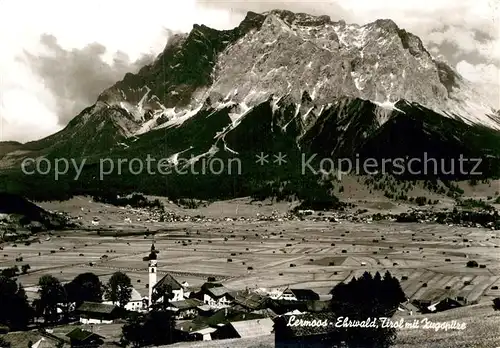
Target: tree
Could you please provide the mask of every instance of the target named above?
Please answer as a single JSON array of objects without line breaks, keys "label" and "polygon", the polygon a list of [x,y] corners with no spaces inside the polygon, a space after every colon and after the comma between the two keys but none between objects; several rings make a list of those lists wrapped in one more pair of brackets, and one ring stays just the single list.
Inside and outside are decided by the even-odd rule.
[{"label": "tree", "polygon": [[8,278],[12,278],[16,276],[19,272],[19,268],[16,266],[8,268],[2,270],[1,272],[1,276],[8,277]]},{"label": "tree", "polygon": [[477,268],[479,266],[477,262],[478,261],[471,260],[467,262],[466,267],[471,268]]},{"label": "tree", "polygon": [[114,303],[118,303],[119,306],[123,308],[129,302],[131,298],[132,288],[132,284],[130,279],[125,273],[121,272],[115,272],[110,278],[106,287],[105,298],[110,301]]},{"label": "tree", "polygon": [[126,324],[122,328],[122,339],[124,343],[131,343],[133,347],[152,346],[166,345],[174,343],[176,339],[175,334],[175,321],[173,318],[171,313],[166,311],[153,311],[142,317],[134,317]]},{"label": "tree", "polygon": [[500,297],[496,298],[493,301],[493,308],[496,310],[500,310]]},{"label": "tree", "polygon": [[27,300],[26,294],[23,287],[19,285],[13,280],[6,277],[0,276],[0,324],[7,326],[11,329],[18,330],[22,330],[26,328],[29,323],[33,318],[34,313]]},{"label": "tree", "polygon": [[11,344],[8,340],[7,342],[3,337],[0,337],[0,347],[5,348],[11,348]]},{"label": "tree", "polygon": [[21,270],[23,274],[26,274],[31,268],[29,264],[25,264],[21,266]]},{"label": "tree", "polygon": [[68,303],[65,289],[57,278],[50,275],[45,275],[40,278],[38,284],[39,288],[39,301],[37,304],[45,322],[53,322],[57,321],[59,316],[57,311],[60,306],[66,309],[64,313],[67,317],[67,306],[64,306]]},{"label": "tree", "polygon": [[170,305],[170,301],[175,297],[171,284],[163,284],[162,286],[158,286],[153,290],[152,295],[152,299],[151,299],[153,310],[165,310]]},{"label": "tree", "polygon": [[144,336],[142,330],[143,327],[140,318],[133,316],[122,328],[122,341],[125,345],[132,344],[132,347],[137,348],[145,345]]},{"label": "tree", "polygon": [[[336,317],[347,317],[351,320],[358,320],[362,321],[372,318],[391,317],[397,309],[399,304],[407,299],[402,290],[398,280],[392,276],[389,272],[386,272],[383,279],[377,271],[374,277],[369,273],[365,272],[360,279],[353,278],[348,284],[343,283],[339,284],[331,291],[332,297],[330,308]],[[394,342],[396,335],[396,330],[391,328],[384,328],[379,325],[375,328],[341,328],[331,333],[331,340],[333,345],[338,344],[343,341],[347,344],[347,347],[364,347],[383,348],[388,347]]]},{"label": "tree", "polygon": [[87,272],[78,275],[69,283],[65,285],[68,296],[69,302],[74,302],[76,307],[77,307],[82,303],[86,301],[93,302],[101,302],[103,293],[103,286],[101,282],[97,276],[91,272]]}]

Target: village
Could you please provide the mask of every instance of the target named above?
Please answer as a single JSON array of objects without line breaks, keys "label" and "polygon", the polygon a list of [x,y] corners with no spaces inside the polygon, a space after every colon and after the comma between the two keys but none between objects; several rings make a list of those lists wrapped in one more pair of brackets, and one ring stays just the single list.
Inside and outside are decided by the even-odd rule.
[{"label": "village", "polygon": [[[297,318],[309,318],[315,321],[324,318],[329,309],[331,296],[321,295],[312,290],[286,287],[266,289],[262,288],[238,290],[229,289],[210,276],[200,287],[193,287],[187,282],[180,282],[168,272],[158,279],[158,253],[153,242],[148,258],[148,296],[143,296],[131,284],[130,278],[124,273],[115,272],[109,282],[108,289],[112,287],[112,278],[120,276],[126,280],[117,287],[115,297],[103,294],[102,301],[84,301],[59,303],[55,304],[57,315],[51,319],[52,324],[65,323],[74,328],[62,337],[53,334],[55,329],[39,328],[40,339],[30,346],[35,348],[64,346],[67,342],[72,347],[122,346],[123,342],[112,342],[93,328],[105,325],[124,324],[132,312],[145,313],[155,310],[168,312],[176,323],[171,335],[179,341],[208,341],[240,338],[245,339],[277,334],[276,329],[285,332],[286,341],[314,342],[328,334],[329,327],[315,327],[304,330],[301,326],[293,327],[288,324]],[[397,311],[411,316],[420,312],[428,313],[445,310],[465,305],[465,301],[452,298],[445,292],[434,292],[423,299],[411,302],[407,301],[398,306]],[[25,288],[28,297],[36,302],[42,292],[41,286]],[[77,276],[72,282],[64,284],[66,289],[71,289],[71,285],[79,278],[87,278],[88,283],[82,283],[83,288],[93,281],[88,279],[96,276],[89,273],[84,273]],[[46,312],[42,311],[42,316],[47,320],[45,316]],[[120,292],[125,292],[124,299]]]},{"label": "village", "polygon": [[[486,311],[493,321],[492,301],[499,296],[498,237],[496,230],[436,224],[374,221],[359,222],[314,215],[303,218],[276,214],[259,206],[260,212],[240,210],[237,216],[231,215],[217,220],[208,214],[201,218],[197,211],[187,218],[163,222],[148,210],[108,206],[98,203],[80,199],[73,202],[74,207],[65,207],[74,218],[87,223],[76,230],[40,233],[24,241],[7,241],[2,244],[1,273],[9,273],[23,286],[29,303],[35,303],[41,296],[40,279],[49,276],[56,278],[64,289],[90,273],[107,290],[117,274],[128,280],[125,300],[110,296],[108,290],[79,303],[61,303],[56,305],[57,313],[50,324],[45,324],[43,313],[30,324],[29,331],[5,332],[5,338],[15,347],[71,347],[86,346],[115,347],[133,343],[124,341],[124,334],[136,319],[155,313],[168,313],[166,319],[172,323],[168,337],[175,337],[173,344],[201,342],[264,340],[266,347],[283,347],[292,342],[309,342],[321,339],[327,332],[319,327],[314,330],[287,326],[291,316],[313,320],[330,319],[331,290],[340,284],[363,278],[366,273],[383,276],[388,272],[398,281],[405,295],[393,314],[393,318],[431,318],[465,309]],[[220,211],[214,211],[213,216],[222,215]]]}]

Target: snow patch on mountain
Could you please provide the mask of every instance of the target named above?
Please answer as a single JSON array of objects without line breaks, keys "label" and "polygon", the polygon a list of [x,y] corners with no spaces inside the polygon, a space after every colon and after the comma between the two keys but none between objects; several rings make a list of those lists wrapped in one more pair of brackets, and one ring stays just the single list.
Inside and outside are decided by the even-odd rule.
[{"label": "snow patch on mountain", "polygon": [[179,127],[187,120],[198,113],[203,107],[203,104],[201,104],[195,108],[191,109],[183,110],[179,112],[175,112],[175,109],[168,109],[168,114],[171,116],[168,121],[154,128],[154,129],[158,129],[174,127]]},{"label": "snow patch on mountain", "polygon": [[199,155],[195,156],[194,156],[187,161],[188,164],[185,166],[189,165],[192,165],[199,161],[201,159],[206,157],[209,158],[213,157],[220,149],[215,145],[212,145],[210,149],[207,151]]},{"label": "snow patch on mountain", "polygon": [[377,107],[375,111],[379,125],[381,126],[389,120],[391,115],[392,115],[392,111],[398,111],[403,113],[405,112],[401,110],[395,106],[396,102],[392,102],[388,100],[387,100],[383,102],[381,102],[373,101],[373,103],[377,105]]}]

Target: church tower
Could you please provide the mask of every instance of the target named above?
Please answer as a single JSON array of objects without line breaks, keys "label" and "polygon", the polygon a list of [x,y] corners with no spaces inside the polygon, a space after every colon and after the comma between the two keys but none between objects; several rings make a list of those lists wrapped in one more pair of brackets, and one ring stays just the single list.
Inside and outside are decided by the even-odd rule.
[{"label": "church tower", "polygon": [[148,310],[151,309],[152,303],[152,301],[153,289],[157,281],[157,254],[155,248],[154,243],[153,241],[151,248],[151,252],[149,256],[149,281],[148,286],[149,290],[148,303]]}]

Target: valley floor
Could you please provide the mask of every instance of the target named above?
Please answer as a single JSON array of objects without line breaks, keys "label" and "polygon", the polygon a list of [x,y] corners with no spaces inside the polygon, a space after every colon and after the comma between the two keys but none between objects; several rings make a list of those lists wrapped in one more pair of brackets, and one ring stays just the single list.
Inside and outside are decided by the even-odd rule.
[{"label": "valley floor", "polygon": [[[42,275],[51,274],[63,281],[70,281],[79,273],[94,272],[104,283],[115,271],[124,271],[132,280],[134,286],[143,296],[147,296],[147,263],[142,259],[149,254],[152,236],[145,237],[145,231],[156,231],[154,238],[158,256],[158,270],[161,275],[170,273],[180,282],[187,282],[192,287],[200,286],[211,276],[219,280],[230,290],[283,287],[310,288],[325,297],[335,285],[366,272],[384,272],[388,270],[401,281],[402,288],[410,299],[422,299],[434,290],[448,288],[463,295],[468,302],[478,304],[427,316],[434,321],[445,321],[454,319],[467,322],[467,330],[461,331],[401,330],[398,336],[398,347],[469,347],[494,348],[500,345],[500,312],[494,312],[491,307],[492,299],[500,296],[500,291],[491,288],[500,284],[500,231],[430,224],[324,222],[326,221],[240,221],[236,219],[220,222],[178,222],[166,223],[154,222],[140,211],[94,203],[80,197],[57,207],[56,203],[46,204],[49,209],[69,212],[87,223],[95,216],[100,217],[100,225],[61,233],[37,235],[38,241],[29,245],[4,243],[0,263],[0,267],[14,266],[16,257],[23,257],[23,264],[29,263],[32,270],[18,278],[32,300],[37,296],[34,286]],[[272,347],[274,339],[270,336],[246,341],[183,343],[178,347]],[[233,201],[232,209],[255,216],[257,209],[242,202],[237,209]],[[466,268],[466,262],[473,259],[485,268]],[[227,205],[215,205],[210,209],[231,211]],[[263,206],[260,210],[268,214],[277,207]],[[125,218],[131,218],[133,223],[124,223]]]}]

